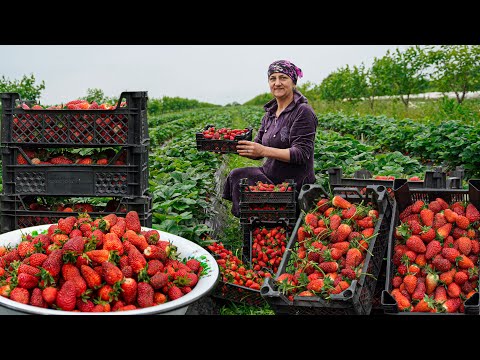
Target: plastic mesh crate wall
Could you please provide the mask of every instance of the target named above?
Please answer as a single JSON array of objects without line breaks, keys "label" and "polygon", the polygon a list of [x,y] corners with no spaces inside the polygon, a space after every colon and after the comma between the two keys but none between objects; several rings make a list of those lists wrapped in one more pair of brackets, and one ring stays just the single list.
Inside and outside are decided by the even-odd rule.
[{"label": "plastic mesh crate wall", "polygon": [[[198,151],[211,151],[219,153],[237,153],[237,146],[239,140],[252,140],[252,130],[253,129],[249,128],[247,133],[243,135],[237,135],[234,140],[205,139],[202,132],[196,132],[196,145]],[[203,129],[206,130],[214,125],[208,125]]]},{"label": "plastic mesh crate wall", "polygon": [[[1,93],[2,107],[2,130],[1,139],[3,145],[20,145],[24,144],[46,146],[105,146],[128,145],[139,145],[148,140],[147,103],[148,99],[146,90],[137,92],[122,92],[115,110],[26,110],[19,106],[22,101],[18,93]],[[126,107],[120,107],[121,101],[126,101]]]},{"label": "plastic mesh crate wall", "polygon": [[[16,146],[2,148],[3,186],[5,194],[10,194],[25,195],[23,194],[54,196],[60,195],[71,196],[143,196],[148,190],[148,146],[123,147],[110,161],[108,165],[37,165],[31,164],[17,165],[17,155],[21,154],[28,159],[23,150]],[[126,165],[112,165],[122,152],[127,152]]]}]

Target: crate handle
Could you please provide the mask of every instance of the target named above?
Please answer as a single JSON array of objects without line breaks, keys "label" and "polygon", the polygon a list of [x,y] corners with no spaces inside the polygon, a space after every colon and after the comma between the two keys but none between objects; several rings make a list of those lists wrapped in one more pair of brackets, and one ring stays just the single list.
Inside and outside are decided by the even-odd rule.
[{"label": "crate handle", "polygon": [[360,199],[365,200],[365,196],[361,194],[357,187],[334,187],[333,189],[333,193],[352,192],[356,193],[360,198]]}]

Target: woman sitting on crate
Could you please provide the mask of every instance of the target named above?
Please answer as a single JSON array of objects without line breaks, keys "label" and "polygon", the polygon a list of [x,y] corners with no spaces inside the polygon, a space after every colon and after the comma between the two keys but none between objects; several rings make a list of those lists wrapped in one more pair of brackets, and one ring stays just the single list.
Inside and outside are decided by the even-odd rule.
[{"label": "woman sitting on crate", "polygon": [[240,191],[239,186],[240,179],[247,178],[249,185],[254,185],[259,181],[266,183],[279,184],[288,179],[293,179],[296,184],[297,195],[304,184],[315,184],[314,165],[314,142],[318,120],[313,109],[308,103],[308,99],[296,89],[297,78],[303,76],[302,70],[287,60],[281,60],[271,63],[268,69],[268,81],[271,93],[276,98],[263,105],[266,113],[263,117],[260,127],[254,141],[240,140],[237,147],[238,155],[257,160],[267,158],[261,167],[250,167],[234,169],[228,176],[223,193],[223,198],[232,201],[232,214],[239,218]]}]

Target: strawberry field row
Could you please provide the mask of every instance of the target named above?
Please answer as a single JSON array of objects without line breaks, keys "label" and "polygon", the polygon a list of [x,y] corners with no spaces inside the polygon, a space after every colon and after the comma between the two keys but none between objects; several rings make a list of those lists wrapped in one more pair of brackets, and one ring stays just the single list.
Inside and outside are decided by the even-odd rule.
[{"label": "strawberry field row", "polygon": [[466,179],[480,175],[480,161],[478,157],[480,150],[480,144],[478,137],[480,126],[468,125],[458,120],[449,120],[439,123],[417,121],[409,119],[396,120],[385,116],[351,116],[330,113],[328,114],[319,114],[319,126],[324,129],[329,129],[337,131],[343,134],[351,134],[358,138],[362,137],[376,144],[382,149],[389,151],[397,151],[417,157],[425,161],[432,161],[437,164],[447,166],[451,169],[461,165],[466,169]]}]

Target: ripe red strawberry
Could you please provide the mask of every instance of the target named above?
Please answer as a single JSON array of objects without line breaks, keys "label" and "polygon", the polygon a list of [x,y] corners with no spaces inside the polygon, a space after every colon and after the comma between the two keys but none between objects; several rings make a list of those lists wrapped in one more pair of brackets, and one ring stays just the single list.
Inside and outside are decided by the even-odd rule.
[{"label": "ripe red strawberry", "polygon": [[447,223],[447,221],[444,214],[442,213],[436,213],[434,219],[433,229],[435,229],[435,230],[439,228]]},{"label": "ripe red strawberry", "polygon": [[391,293],[392,297],[394,297],[395,301],[397,302],[397,306],[399,311],[410,311],[411,309],[411,304],[410,300],[401,293],[398,289],[394,289]]},{"label": "ripe red strawberry", "polygon": [[312,213],[308,213],[305,215],[305,219],[304,219],[306,224],[313,228],[316,228],[318,223],[318,218]]},{"label": "ripe red strawberry", "polygon": [[19,287],[15,287],[10,293],[10,299],[24,304],[29,304],[30,299],[30,295],[28,290],[24,288]]},{"label": "ripe red strawberry", "polygon": [[470,224],[470,222],[467,217],[466,217],[462,215],[458,215],[455,221],[457,226],[462,229],[467,229]]},{"label": "ripe red strawberry", "polygon": [[433,240],[426,246],[426,250],[425,257],[427,260],[431,259],[442,251],[442,246],[440,242],[436,240]]},{"label": "ripe red strawberry", "polygon": [[420,299],[420,301],[416,304],[412,310],[412,312],[432,312],[435,308],[435,303],[433,299],[427,296],[424,296],[424,298]]},{"label": "ripe red strawberry", "polygon": [[416,288],[418,279],[417,278],[416,276],[409,274],[410,275],[406,275],[403,280],[403,284],[405,285],[405,288],[409,294],[413,294]]},{"label": "ripe red strawberry", "polygon": [[102,218],[99,223],[99,227],[101,230],[105,230],[108,231],[111,227],[115,225],[118,219],[116,215],[112,213]]},{"label": "ripe red strawberry", "polygon": [[441,252],[443,257],[453,263],[455,263],[456,259],[460,254],[460,253],[457,249],[448,247],[448,248],[443,247],[442,252]]},{"label": "ripe red strawberry", "polygon": [[198,282],[198,276],[194,273],[190,272],[186,274],[186,278],[187,277],[189,281],[187,281],[186,286],[193,288]]},{"label": "ripe red strawberry", "polygon": [[466,255],[460,254],[458,258],[457,259],[458,266],[462,269],[465,269],[474,268],[474,264]]},{"label": "ripe red strawberry", "polygon": [[70,280],[74,278],[75,277],[80,276],[80,270],[74,265],[70,263],[64,263],[61,270],[62,276],[65,280]]},{"label": "ripe red strawberry", "polygon": [[121,270],[115,265],[114,264],[107,261],[102,263],[102,271],[103,277],[107,284],[112,285],[113,285],[117,282],[121,281],[123,278],[123,274]]},{"label": "ripe red strawberry", "polygon": [[351,248],[347,251],[346,256],[346,258],[345,267],[349,267],[354,268],[360,264],[362,262],[363,258],[362,254],[358,248]]},{"label": "ripe red strawberry", "polygon": [[42,290],[42,296],[45,302],[50,305],[54,303],[56,300],[57,295],[58,291],[57,288],[53,287],[47,287]]},{"label": "ripe red strawberry", "polygon": [[137,285],[137,302],[139,306],[139,307],[144,308],[148,307],[153,306],[154,294],[154,290],[150,284],[143,282],[139,282]]},{"label": "ripe red strawberry", "polygon": [[158,231],[153,229],[144,233],[144,236],[146,240],[149,245],[156,245],[157,243],[160,239],[160,235]]},{"label": "ripe red strawberry", "polygon": [[67,280],[60,289],[57,294],[56,301],[56,305],[62,310],[67,311],[71,311],[75,308],[76,302],[76,287],[74,282],[70,280]]},{"label": "ripe red strawberry", "polygon": [[124,236],[126,229],[126,221],[122,218],[117,218],[117,221],[115,225],[111,226],[109,231],[112,233],[115,233],[120,239]]},{"label": "ripe red strawberry", "polygon": [[95,305],[92,301],[88,299],[84,300],[79,298],[79,299],[76,300],[76,307],[79,311],[84,312],[92,312],[95,306]]},{"label": "ripe red strawberry", "polygon": [[33,243],[29,241],[21,241],[17,248],[18,252],[18,255],[23,259],[29,255],[35,252],[35,247]]},{"label": "ripe red strawberry", "polygon": [[102,249],[100,250],[95,250],[87,251],[85,254],[94,262],[100,264],[104,262],[109,260],[110,253],[108,250]]},{"label": "ripe red strawberry", "polygon": [[129,264],[132,268],[134,272],[138,274],[142,269],[146,267],[147,262],[145,258],[135,246],[131,245],[129,249],[128,256]]},{"label": "ripe red strawberry", "polygon": [[447,288],[447,292],[448,296],[452,298],[456,298],[460,297],[461,291],[461,289],[459,285],[454,282],[453,282],[449,284]]},{"label": "ripe red strawberry", "polygon": [[[426,288],[425,279],[423,278],[418,278],[417,281],[417,283],[414,291],[412,295],[412,299],[415,300],[422,300],[425,296],[426,292]],[[411,284],[408,285],[411,286]]]},{"label": "ripe red strawberry", "polygon": [[186,264],[194,273],[198,273],[199,268],[200,266],[200,262],[198,260],[194,259],[189,259],[186,263]]},{"label": "ripe red strawberry", "polygon": [[173,301],[183,296],[184,295],[181,290],[176,286],[174,285],[169,288],[167,293],[169,300]]},{"label": "ripe red strawberry", "polygon": [[352,231],[352,229],[349,225],[345,224],[340,224],[337,230],[337,242],[344,242],[348,237]]},{"label": "ripe red strawberry", "polygon": [[61,249],[57,249],[52,251],[52,252],[44,262],[41,266],[54,277],[55,277],[60,273],[63,262],[62,259],[63,254],[63,250]]},{"label": "ripe red strawberry", "polygon": [[83,237],[79,236],[71,238],[64,244],[63,248],[64,252],[69,251],[78,256],[82,254],[84,249],[85,243]]},{"label": "ripe red strawberry", "polygon": [[163,271],[164,267],[163,263],[160,261],[156,259],[152,259],[154,260],[149,260],[147,264],[147,275],[152,276],[156,274],[157,272],[162,271]]},{"label": "ripe red strawberry", "polygon": [[[349,219],[355,216],[357,211],[356,207],[357,206],[353,205],[347,209],[343,209],[342,212],[342,219]],[[377,216],[378,218],[378,215]]]},{"label": "ripe red strawberry", "polygon": [[167,285],[169,277],[168,276],[166,273],[159,272],[150,278],[150,283],[154,289],[158,289],[162,288],[166,285]]},{"label": "ripe red strawberry", "polygon": [[422,209],[420,212],[420,216],[422,221],[425,226],[433,226],[434,216],[435,215],[433,211],[429,209]]},{"label": "ripe red strawberry", "polygon": [[413,235],[407,239],[406,244],[409,249],[417,253],[422,253],[426,252],[426,247],[424,243],[421,239],[421,238],[415,235]]},{"label": "ripe red strawberry", "polygon": [[37,286],[39,281],[37,277],[29,274],[27,273],[20,273],[17,278],[18,282],[17,286],[26,289],[31,289]]},{"label": "ripe red strawberry", "polygon": [[103,248],[104,250],[113,251],[117,251],[120,256],[124,254],[124,248],[122,243],[119,237],[114,233],[106,233],[104,237],[103,244]]},{"label": "ripe red strawberry", "polygon": [[419,234],[421,239],[426,243],[428,243],[435,239],[436,235],[436,233],[433,227],[423,227],[422,230],[423,231]]},{"label": "ripe red strawberry", "polygon": [[447,286],[453,282],[454,276],[456,272],[456,269],[454,268],[446,272],[440,274],[439,279],[443,284],[447,285]]},{"label": "ripe red strawberry", "polygon": [[438,286],[435,290],[434,295],[434,300],[437,302],[443,302],[447,300],[447,295],[446,288],[442,286]]},{"label": "ripe red strawberry", "polygon": [[146,249],[149,245],[144,236],[142,235],[137,235],[137,233],[132,230],[127,230],[124,235],[123,238],[124,241],[128,241],[133,245],[139,250],[142,252]]},{"label": "ripe red strawberry", "polygon": [[428,205],[428,209],[432,211],[434,214],[438,213],[443,210],[443,208],[441,204],[438,201],[434,200],[435,201],[431,201]]},{"label": "ripe red strawberry", "polygon": [[452,235],[454,239],[457,239],[461,237],[467,237],[467,231],[458,227],[455,227],[452,232]]},{"label": "ripe red strawberry", "polygon": [[429,295],[433,293],[437,287],[439,281],[439,277],[438,274],[429,267],[428,266],[427,274],[425,282],[426,286],[426,293]]},{"label": "ripe red strawberry", "polygon": [[435,201],[439,203],[443,210],[448,209],[449,207],[449,205],[444,199],[440,198],[436,198]]},{"label": "ripe red strawberry", "polygon": [[133,277],[134,273],[132,267],[129,265],[125,265],[127,266],[121,267],[121,270],[125,278],[132,277]]},{"label": "ripe red strawberry", "polygon": [[413,214],[418,214],[420,213],[422,209],[425,205],[424,201],[420,200],[416,200],[412,205],[412,206],[411,210]]},{"label": "ripe red strawberry", "polygon": [[330,229],[335,230],[337,230],[340,225],[342,221],[341,217],[339,215],[335,214],[330,216]]},{"label": "ripe red strawberry", "polygon": [[58,156],[51,159],[50,160],[49,162],[52,164],[57,165],[62,165],[73,164],[73,161],[62,155],[63,156]]},{"label": "ripe red strawberry", "polygon": [[453,204],[452,204],[450,208],[459,215],[465,216],[465,208],[462,203],[463,202],[458,201]]},{"label": "ripe red strawberry", "polygon": [[76,222],[76,218],[74,216],[70,216],[68,217],[59,219],[58,224],[58,229],[62,231],[63,233],[67,235],[71,233]]},{"label": "ripe red strawberry", "polygon": [[31,265],[26,264],[22,263],[23,264],[20,264],[17,270],[17,274],[26,273],[30,275],[35,276],[40,272],[40,269]]},{"label": "ripe red strawberry", "polygon": [[452,223],[448,223],[443,226],[437,229],[437,233],[441,239],[444,239],[448,237],[452,228]]},{"label": "ripe red strawberry", "polygon": [[88,287],[92,289],[99,287],[101,286],[102,280],[101,276],[95,270],[90,267],[86,265],[81,265],[80,270],[82,275],[85,280]]},{"label": "ripe red strawberry", "polygon": [[480,250],[480,244],[478,240],[471,240],[472,249],[471,252],[476,255],[479,254]]},{"label": "ripe red strawberry", "polygon": [[454,276],[454,282],[461,286],[462,285],[468,281],[468,274],[464,271],[457,271]]},{"label": "ripe red strawberry", "polygon": [[127,231],[128,230],[132,230],[136,233],[140,233],[141,229],[141,225],[138,213],[135,211],[130,211],[126,214],[125,218]]},{"label": "ripe red strawberry", "polygon": [[42,296],[42,290],[39,288],[34,288],[30,299],[30,305],[39,307],[43,308],[47,308],[48,305],[47,304],[44,300]]},{"label": "ripe red strawberry", "polygon": [[352,205],[351,203],[342,197],[338,195],[335,195],[332,200],[332,204],[336,207],[344,209],[347,209],[351,207]]},{"label": "ripe red strawberry", "polygon": [[459,298],[453,298],[447,300],[441,305],[444,311],[448,313],[452,313],[457,312],[461,304],[461,299]]},{"label": "ripe red strawberry", "polygon": [[339,265],[338,263],[333,261],[328,261],[330,262],[322,262],[319,266],[322,271],[326,273],[333,273],[337,271],[339,267]]},{"label": "ripe red strawberry", "polygon": [[451,262],[440,255],[436,255],[438,256],[435,256],[432,262],[433,267],[440,272],[445,272],[450,270],[452,266],[452,264]]},{"label": "ripe red strawberry", "polygon": [[122,296],[126,304],[134,304],[137,297],[137,295],[138,285],[135,279],[131,278],[126,278],[124,282],[121,284],[121,288],[123,291]]},{"label": "ripe red strawberry", "polygon": [[471,203],[469,203],[466,208],[466,213],[465,215],[470,222],[471,223],[475,222],[480,220],[480,213],[476,207]]},{"label": "ripe red strawberry", "polygon": [[461,253],[465,255],[469,255],[472,250],[472,241],[467,237],[461,237],[457,239],[456,244],[458,245],[458,249],[460,252]]}]

